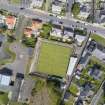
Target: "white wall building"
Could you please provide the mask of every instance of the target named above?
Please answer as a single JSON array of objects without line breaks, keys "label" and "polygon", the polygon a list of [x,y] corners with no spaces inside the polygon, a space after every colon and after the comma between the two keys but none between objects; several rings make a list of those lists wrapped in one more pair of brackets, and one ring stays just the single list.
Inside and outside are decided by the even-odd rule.
[{"label": "white wall building", "polygon": [[62,38],[62,30],[57,28],[52,28],[52,32],[51,30],[50,35],[55,37]]},{"label": "white wall building", "polygon": [[66,0],[58,0],[64,3],[66,3],[68,1]]},{"label": "white wall building", "polygon": [[77,45],[81,46],[84,41],[85,41],[86,37],[87,36],[77,35],[75,37],[76,42],[77,40]]},{"label": "white wall building", "polygon": [[58,5],[52,4],[52,13],[56,14],[60,14],[62,10],[62,7]]},{"label": "white wall building", "polygon": [[91,2],[93,0],[76,0],[76,2],[84,3],[87,2]]},{"label": "white wall building", "polygon": [[69,63],[68,69],[67,72],[67,76],[71,76],[73,72],[75,65],[77,61],[77,58],[75,57],[71,57]]},{"label": "white wall building", "polygon": [[87,19],[90,13],[86,12],[79,11],[81,12],[79,13],[78,17],[83,19]]},{"label": "white wall building", "polygon": [[32,0],[31,7],[31,8],[36,7],[41,8],[43,4],[44,0]]},{"label": "white wall building", "polygon": [[1,15],[0,16],[0,23],[4,23],[5,21],[5,16]]}]

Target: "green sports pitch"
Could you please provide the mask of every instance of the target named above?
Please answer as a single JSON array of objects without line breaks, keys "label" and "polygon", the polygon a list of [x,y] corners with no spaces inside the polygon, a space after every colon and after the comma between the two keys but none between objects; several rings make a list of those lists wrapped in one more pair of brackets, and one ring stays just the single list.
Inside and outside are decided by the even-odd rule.
[{"label": "green sports pitch", "polygon": [[53,75],[64,76],[66,73],[69,61],[70,56],[72,53],[72,48],[66,47],[59,45],[56,44],[43,42],[41,46],[40,55],[39,53],[39,58],[37,66],[37,70],[40,72],[41,72]]}]

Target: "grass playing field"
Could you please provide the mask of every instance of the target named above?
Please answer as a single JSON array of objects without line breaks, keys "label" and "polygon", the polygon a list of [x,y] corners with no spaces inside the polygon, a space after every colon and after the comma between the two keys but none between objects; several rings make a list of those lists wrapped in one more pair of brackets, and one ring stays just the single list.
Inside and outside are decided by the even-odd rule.
[{"label": "grass playing field", "polygon": [[41,72],[54,75],[63,76],[67,73],[66,72],[68,66],[69,58],[72,53],[72,48],[69,48],[54,44],[50,43],[45,43],[43,42],[41,46],[41,50],[40,52],[39,59],[37,67],[37,70]]}]

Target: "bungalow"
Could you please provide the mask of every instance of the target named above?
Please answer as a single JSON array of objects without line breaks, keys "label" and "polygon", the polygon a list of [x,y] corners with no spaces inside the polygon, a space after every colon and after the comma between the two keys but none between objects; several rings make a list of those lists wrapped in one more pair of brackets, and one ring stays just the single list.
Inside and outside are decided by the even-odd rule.
[{"label": "bungalow", "polygon": [[7,16],[5,22],[9,30],[10,29],[14,29],[16,22],[16,17],[12,16]]},{"label": "bungalow", "polygon": [[41,8],[44,2],[44,0],[32,0],[31,7],[31,8],[36,7]]}]

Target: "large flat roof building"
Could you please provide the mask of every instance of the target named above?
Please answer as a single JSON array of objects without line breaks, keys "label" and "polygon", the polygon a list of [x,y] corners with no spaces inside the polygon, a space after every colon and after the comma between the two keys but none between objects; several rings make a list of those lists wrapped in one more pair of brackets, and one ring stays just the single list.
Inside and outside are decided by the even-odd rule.
[{"label": "large flat roof building", "polygon": [[71,76],[73,72],[75,65],[77,61],[77,57],[71,57],[69,63],[67,74],[69,76]]}]

